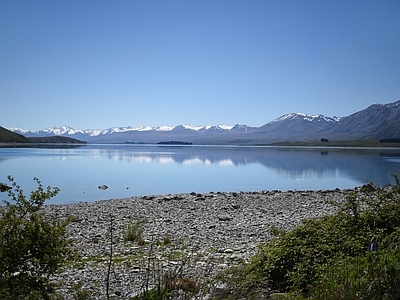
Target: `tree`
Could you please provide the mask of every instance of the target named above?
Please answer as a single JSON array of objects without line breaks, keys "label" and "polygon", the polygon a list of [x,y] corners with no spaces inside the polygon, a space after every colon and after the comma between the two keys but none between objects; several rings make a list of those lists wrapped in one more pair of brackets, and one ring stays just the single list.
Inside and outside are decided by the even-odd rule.
[{"label": "tree", "polygon": [[[11,186],[1,189],[2,193],[8,191],[9,200],[3,200],[4,205],[0,207],[0,299],[50,299],[55,292],[55,284],[50,280],[50,276],[58,270],[72,253],[69,240],[66,235],[66,227],[71,220],[58,220],[45,214],[44,209],[45,201],[57,195],[60,189],[48,187],[44,189],[39,179],[34,178],[38,186],[36,190],[31,192],[28,200],[21,188],[12,177],[7,176]],[[0,184],[3,187],[8,185]]]}]

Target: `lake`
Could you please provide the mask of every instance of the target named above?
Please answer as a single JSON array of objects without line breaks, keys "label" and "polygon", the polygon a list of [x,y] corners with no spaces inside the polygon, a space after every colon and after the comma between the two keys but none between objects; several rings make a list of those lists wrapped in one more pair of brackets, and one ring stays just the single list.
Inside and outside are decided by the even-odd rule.
[{"label": "lake", "polygon": [[[83,201],[87,202],[144,195],[152,195],[194,192],[200,193],[224,191],[301,190],[352,188],[370,182],[380,186],[394,182],[391,174],[395,173],[400,174],[400,149],[366,149],[287,147],[199,146],[115,145],[88,145],[70,147],[0,148],[0,182],[7,182],[7,175],[11,175],[27,194],[37,186],[33,178],[38,177],[44,186],[56,186],[60,188],[60,194],[47,203],[70,203]],[[101,190],[97,187],[104,184],[108,186],[108,190]],[[7,194],[1,193],[0,200],[5,199]]]}]

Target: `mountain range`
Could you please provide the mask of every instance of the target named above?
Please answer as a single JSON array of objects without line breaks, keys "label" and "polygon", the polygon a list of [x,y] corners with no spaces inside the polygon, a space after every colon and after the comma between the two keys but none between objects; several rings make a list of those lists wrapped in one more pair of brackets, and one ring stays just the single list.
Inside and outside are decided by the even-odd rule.
[{"label": "mountain range", "polygon": [[29,137],[64,136],[84,141],[88,143],[157,143],[163,141],[181,141],[196,144],[266,144],[278,142],[318,141],[322,138],[333,140],[367,140],[396,139],[400,138],[400,100],[389,104],[374,104],[362,110],[342,118],[319,115],[310,115],[302,113],[292,113],[286,114],[260,127],[253,127],[241,124],[230,126],[225,125],[203,126],[179,125],[175,127],[164,126],[160,127],[145,126],[136,128],[130,126],[126,127],[113,127],[103,130],[88,129],[84,130],[76,130],[68,126],[56,127],[35,131],[16,128],[9,128],[10,131]]},{"label": "mountain range", "polygon": [[7,129],[0,126],[0,145],[4,143],[7,144],[13,143],[22,144],[81,144],[86,143],[69,137],[63,136],[58,136],[56,135],[44,137],[26,137],[20,134],[11,131]]}]

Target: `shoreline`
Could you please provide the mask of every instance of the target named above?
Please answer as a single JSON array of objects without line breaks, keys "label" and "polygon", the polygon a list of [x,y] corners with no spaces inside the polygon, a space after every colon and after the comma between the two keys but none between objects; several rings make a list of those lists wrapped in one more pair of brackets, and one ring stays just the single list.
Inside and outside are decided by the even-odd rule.
[{"label": "shoreline", "polygon": [[[46,212],[60,219],[75,216],[76,218],[67,228],[73,240],[73,244],[83,258],[84,264],[79,269],[69,268],[54,280],[66,282],[60,290],[68,300],[68,289],[76,282],[80,280],[84,287],[96,295],[93,299],[103,299],[104,291],[104,276],[106,272],[106,260],[100,260],[110,254],[110,221],[113,217],[113,255],[120,262],[114,266],[114,276],[109,283],[118,299],[126,299],[136,294],[144,274],[144,267],[138,259],[138,253],[147,254],[150,243],[157,244],[157,251],[179,253],[182,259],[190,259],[191,263],[186,263],[188,277],[211,277],[219,271],[249,259],[257,250],[257,245],[271,238],[270,229],[272,225],[279,229],[288,230],[293,228],[306,218],[317,217],[333,213],[337,210],[325,200],[342,201],[352,189],[340,190],[330,190],[295,191],[225,192],[199,194],[195,193],[149,196],[140,196],[129,198],[104,200],[87,203],[63,204],[50,204],[45,206]],[[144,240],[148,243],[142,246],[123,240],[123,229],[133,220],[145,220]],[[163,258],[163,267],[170,270],[180,262]],[[171,241],[170,245],[163,246],[161,242],[167,236]]]},{"label": "shoreline", "polygon": [[227,146],[248,147],[294,147],[321,148],[325,148],[327,149],[332,148],[355,149],[400,149],[400,143],[396,142],[387,142],[356,140],[341,140],[337,141],[332,141],[328,143],[322,142],[304,142],[300,141],[296,142],[286,142],[246,144],[172,144],[148,143],[131,143],[127,142],[113,143],[88,143],[84,141],[80,142],[32,142],[28,143],[12,142],[0,142],[0,147],[7,148],[43,147],[48,146],[54,147],[58,146],[63,147],[68,146],[72,147],[98,145],[118,145],[157,146],[175,146],[179,147],[186,146],[194,146],[192,147],[201,146],[210,146],[223,147]]}]

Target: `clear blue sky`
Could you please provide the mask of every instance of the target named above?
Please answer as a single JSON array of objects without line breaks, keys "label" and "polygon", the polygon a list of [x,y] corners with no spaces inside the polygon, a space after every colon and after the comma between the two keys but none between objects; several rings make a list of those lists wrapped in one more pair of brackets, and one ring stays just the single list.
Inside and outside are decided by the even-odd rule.
[{"label": "clear blue sky", "polygon": [[0,126],[28,129],[42,129],[54,126],[68,125],[76,129],[103,129],[113,126],[175,126],[179,124],[206,125],[242,123],[253,126],[260,126],[286,113],[295,112],[333,116],[345,116],[379,102],[388,103],[400,100],[400,0],[369,0],[298,1],[274,0],[252,1],[219,0],[145,1],[24,1],[2,0],[0,6]]}]

